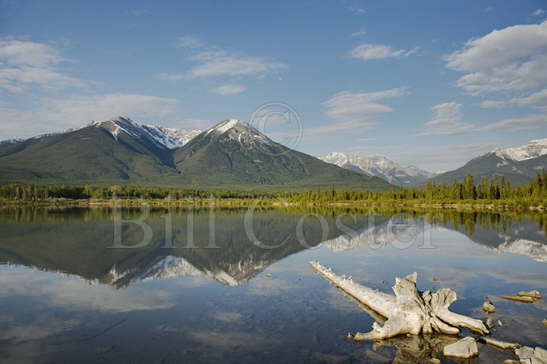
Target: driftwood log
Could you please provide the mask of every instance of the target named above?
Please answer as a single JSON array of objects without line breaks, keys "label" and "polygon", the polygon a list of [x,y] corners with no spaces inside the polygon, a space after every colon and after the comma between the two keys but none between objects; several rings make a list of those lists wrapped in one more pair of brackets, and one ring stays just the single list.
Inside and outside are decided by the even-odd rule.
[{"label": "driftwood log", "polygon": [[387,319],[382,327],[379,323],[374,322],[372,330],[366,333],[357,333],[353,336],[354,340],[378,340],[390,338],[403,334],[419,335],[424,334],[438,333],[455,335],[459,333],[459,327],[467,328],[482,335],[490,333],[482,321],[452,312],[448,308],[458,297],[452,289],[444,288],[434,292],[427,291],[419,292],[416,286],[417,273],[411,274],[404,278],[395,278],[396,284],[392,287],[395,295],[389,294],[363,286],[355,282],[349,277],[336,275],[331,269],[324,266],[317,262],[310,262],[311,266],[321,275],[361,303]]}]

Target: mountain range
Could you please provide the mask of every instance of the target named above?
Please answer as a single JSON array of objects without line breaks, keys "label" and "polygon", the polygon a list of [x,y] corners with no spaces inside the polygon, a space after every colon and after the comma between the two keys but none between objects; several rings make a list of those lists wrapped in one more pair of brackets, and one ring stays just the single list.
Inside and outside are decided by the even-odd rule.
[{"label": "mountain range", "polygon": [[443,173],[436,176],[431,180],[438,183],[450,183],[455,179],[461,181],[468,174],[472,174],[475,178],[476,183],[482,178],[503,177],[514,184],[526,184],[533,180],[538,174],[547,169],[547,138],[542,139],[533,140],[522,146],[504,149],[497,148],[487,153],[472,159],[463,166],[455,170]]},{"label": "mountain range", "polygon": [[334,152],[319,158],[326,162],[363,174],[379,177],[395,185],[402,186],[421,185],[430,180],[436,183],[450,183],[455,179],[461,182],[469,173],[474,176],[477,183],[483,178],[503,177],[514,184],[521,185],[531,182],[538,174],[547,169],[547,138],[533,140],[522,146],[510,148],[496,148],[489,152],[474,158],[461,167],[454,170],[440,173],[432,173],[413,166],[403,166],[383,156],[372,156],[352,155],[339,152]]},{"label": "mountain range", "polygon": [[[253,278],[269,266],[286,257],[316,246],[324,239],[333,239],[343,233],[335,216],[325,216],[325,231],[311,219],[302,220],[302,214],[263,210],[257,210],[253,215],[253,231],[260,244],[249,238],[244,213],[231,211],[217,212],[213,226],[208,213],[179,211],[172,216],[174,227],[186,227],[173,229],[173,247],[165,247],[165,222],[161,211],[151,211],[147,223],[153,232],[151,240],[146,247],[135,249],[112,249],[112,217],[108,211],[67,211],[30,217],[30,221],[19,221],[6,214],[0,215],[0,228],[3,233],[0,239],[0,264],[14,264],[27,266],[42,270],[66,273],[79,276],[94,284],[107,284],[117,288],[123,288],[143,280],[172,277],[181,275],[206,276],[228,286],[240,285]],[[142,229],[135,224],[126,224],[122,234],[124,244],[140,241],[142,237]],[[356,229],[369,222],[366,216],[343,222],[346,228]],[[301,228],[307,243],[303,245],[295,232]],[[193,234],[187,234],[188,218],[191,214]],[[209,247],[213,230],[215,248]],[[380,223],[387,219],[378,218],[373,223]]]},{"label": "mountain range", "polygon": [[438,183],[451,183],[453,179],[462,180],[469,173],[474,175],[477,181],[485,177],[503,177],[515,184],[525,184],[534,179],[547,165],[547,138],[531,141],[523,146],[503,149],[498,148],[471,160],[458,169],[437,174],[411,166],[401,165],[383,156],[363,156],[334,152],[318,158],[290,149],[272,140],[245,122],[233,119],[225,120],[206,130],[182,130],[138,123],[129,118],[121,116],[111,120],[91,123],[80,128],[24,139],[14,139],[0,142],[0,182],[67,183],[106,184],[112,183],[195,187],[243,189],[247,187],[285,190],[318,187],[340,187],[383,190],[397,186],[423,185],[428,179]]},{"label": "mountain range", "polygon": [[420,234],[425,234],[427,230],[442,227],[450,230],[457,231],[467,236],[474,243],[500,254],[520,254],[539,262],[547,262],[547,247],[543,231],[539,229],[536,223],[527,219],[516,221],[509,220],[500,227],[491,226],[487,228],[479,224],[474,223],[471,225],[454,223],[448,219],[444,221],[439,221],[434,224],[424,222],[420,223],[411,223],[399,217],[395,217],[380,224],[365,227],[352,234],[343,234],[333,239],[323,241],[320,246],[328,248],[336,252],[363,247],[370,247],[380,243],[387,247],[395,241],[403,242],[408,241],[409,237],[420,238]]},{"label": "mountain range", "polygon": [[[248,238],[244,212],[218,212],[214,226],[215,245],[218,249],[210,248],[210,218],[208,213],[192,214],[194,234],[191,244],[186,228],[173,230],[173,247],[165,247],[165,240],[163,211],[151,211],[147,223],[154,233],[151,241],[146,247],[135,249],[112,249],[112,219],[109,211],[65,210],[19,215],[6,213],[0,216],[0,264],[24,265],[34,269],[78,276],[93,284],[106,284],[116,288],[124,288],[144,280],[183,276],[205,276],[227,286],[237,286],[249,281],[273,264],[291,255],[313,248],[320,247],[340,251],[362,247],[373,249],[389,249],[396,242],[405,244],[414,239],[413,248],[419,249],[427,231],[443,227],[463,234],[476,244],[500,254],[519,254],[540,262],[547,262],[547,249],[544,234],[536,222],[526,219],[496,220],[498,224],[482,226],[471,217],[472,224],[465,224],[457,219],[451,220],[449,215],[431,225],[418,217],[414,222],[399,215],[390,216],[357,214],[340,224],[339,216],[324,215],[326,229],[297,213],[282,213],[270,210],[255,211],[253,227],[254,235],[263,245],[273,247],[267,250]],[[142,229],[135,224],[127,224],[123,231],[123,243],[141,241]],[[179,211],[173,215],[173,226],[187,226],[189,211]],[[306,239],[306,244],[300,243],[296,232],[300,225]]]},{"label": "mountain range", "polygon": [[66,183],[116,183],[195,187],[229,187],[234,189],[246,186],[292,189],[339,186],[377,190],[385,190],[392,186],[381,178],[362,174],[335,166],[312,156],[288,148],[272,140],[245,122],[238,120],[225,120],[204,131],[187,131],[140,124],[126,117],[119,117],[105,122],[94,122],[78,129],[21,140],[10,140],[0,144],[0,182]]},{"label": "mountain range", "polygon": [[435,174],[418,168],[414,166],[403,166],[394,162],[386,157],[377,155],[373,156],[369,156],[351,155],[339,152],[334,152],[319,158],[324,161],[362,174],[374,176],[381,178],[395,185],[401,186],[414,185],[420,184],[433,177]]}]

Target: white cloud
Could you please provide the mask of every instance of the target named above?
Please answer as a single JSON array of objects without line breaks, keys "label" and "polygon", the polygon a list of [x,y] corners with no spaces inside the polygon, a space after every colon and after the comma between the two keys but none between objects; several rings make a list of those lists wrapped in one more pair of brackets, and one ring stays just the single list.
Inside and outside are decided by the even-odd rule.
[{"label": "white cloud", "polygon": [[159,117],[164,117],[176,114],[178,103],[176,99],[136,94],[106,94],[102,95],[77,96],[61,99],[43,98],[39,107],[33,111],[21,110],[0,106],[0,120],[2,120],[2,136],[13,137],[31,136],[43,133],[59,131],[67,128],[80,127],[93,120],[107,120],[119,115],[127,115],[133,118],[153,120]]},{"label": "white cloud", "polygon": [[293,288],[287,281],[280,279],[270,279],[259,278],[252,280],[248,286],[247,292],[252,295],[265,296],[274,296],[290,290]]},{"label": "white cloud", "polygon": [[347,91],[338,93],[323,103],[326,108],[328,116],[339,121],[345,121],[360,122],[367,121],[376,116],[393,111],[390,107],[376,102],[378,100],[400,96],[406,93],[405,88],[396,88],[383,91],[364,93],[354,93]]},{"label": "white cloud", "polygon": [[[0,120],[2,128],[2,135],[0,139],[32,136],[28,134],[36,135],[48,131],[47,126],[37,121],[38,114],[33,111],[25,110],[20,110],[0,105]],[[28,129],[34,127],[31,131]]]},{"label": "white cloud", "polygon": [[240,85],[223,85],[212,89],[212,93],[213,92],[220,95],[232,95],[241,93],[245,91],[247,87]]},{"label": "white cloud", "polygon": [[141,8],[137,8],[135,9],[130,9],[128,10],[123,14],[132,16],[137,17],[148,15],[152,14],[151,13],[150,10]]},{"label": "white cloud", "polygon": [[[79,127],[92,120],[105,120],[120,115],[127,115],[137,118],[146,118],[150,119],[174,114],[179,103],[176,99],[136,94],[112,94],[94,94],[76,95],[64,98],[52,97],[38,97],[32,100],[35,106],[23,109],[0,103],[0,120],[2,124],[2,137],[17,137],[32,136],[74,127]],[[12,92],[22,92],[38,86],[45,91],[56,89],[74,87],[86,87],[89,83],[65,74],[58,70],[64,60],[56,48],[51,45],[29,41],[4,38],[0,40],[0,88]]]},{"label": "white cloud", "polygon": [[511,102],[521,105],[526,106],[532,106],[547,111],[547,88],[529,95],[525,97],[517,98],[512,99]]},{"label": "white cloud", "polygon": [[270,61],[260,57],[255,57],[231,54],[225,51],[211,52],[202,52],[191,58],[199,64],[191,69],[188,73],[189,78],[204,77],[227,76],[250,75],[262,75],[269,71],[286,67],[282,63]]},{"label": "white cloud", "polygon": [[350,130],[359,129],[370,129],[374,123],[369,122],[359,121],[347,121],[345,122],[341,122],[331,123],[328,125],[321,126],[310,128],[306,128],[304,131],[305,136],[313,136],[325,134],[330,134],[340,132],[345,132]]},{"label": "white cloud", "polygon": [[469,40],[463,48],[445,57],[448,68],[467,73],[457,81],[457,85],[472,94],[479,94],[483,93],[522,90],[537,87],[547,82],[547,34],[547,20],[540,24],[517,25],[494,31],[480,38]]},{"label": "white cloud", "polygon": [[184,48],[199,48],[203,46],[203,44],[201,40],[197,37],[189,35],[185,36],[179,37],[179,45]]},{"label": "white cloud", "polygon": [[187,76],[185,73],[160,73],[156,75],[156,77],[157,79],[165,81],[170,81],[172,82],[177,81],[188,77]]},{"label": "white cloud", "polygon": [[0,40],[0,58],[2,62],[10,65],[19,66],[46,67],[60,62],[61,58],[56,50],[52,47],[48,45],[27,41],[8,39],[6,40]]},{"label": "white cloud", "polygon": [[396,151],[388,150],[385,152],[389,153],[393,160],[403,164],[416,165],[429,171],[450,170],[460,167],[471,159],[488,152],[499,146],[493,143],[486,143],[482,144],[448,144],[440,146],[422,145],[407,145],[403,146]]},{"label": "white cloud", "polygon": [[511,106],[536,107],[536,108],[547,111],[547,88],[542,90],[541,90],[524,97],[513,98],[507,101],[500,101],[486,100],[482,102],[480,106],[483,108],[501,108]]},{"label": "white cloud", "polygon": [[360,29],[357,31],[352,33],[351,36],[354,37],[358,37],[363,36],[367,34],[367,31],[364,29]]},{"label": "white cloud", "polygon": [[365,43],[367,44],[362,44],[356,47],[350,52],[350,57],[363,60],[382,59],[392,57],[396,57],[409,56],[415,53],[419,50],[419,47],[416,47],[410,50],[406,50],[402,49],[398,50],[393,49],[391,46],[379,44],[375,44]]},{"label": "white cloud", "polygon": [[179,38],[180,45],[185,48],[194,52],[188,59],[197,64],[192,68],[186,72],[176,73],[163,73],[158,75],[158,78],[163,80],[174,81],[186,78],[229,76],[263,76],[267,73],[273,70],[285,68],[285,64],[260,57],[252,56],[225,50],[215,47],[208,47],[198,38],[191,36],[185,36]]},{"label": "white cloud", "polygon": [[431,108],[434,112],[435,116],[433,120],[423,123],[424,131],[418,134],[419,136],[436,135],[450,135],[461,134],[471,130],[475,127],[471,124],[461,122],[462,115],[461,111],[462,105],[454,102],[450,102],[436,105]]},{"label": "white cloud", "polygon": [[170,126],[175,128],[195,130],[196,129],[201,130],[206,129],[212,126],[213,125],[213,121],[206,119],[184,119],[182,120],[181,120],[170,123]]},{"label": "white cloud", "polygon": [[47,115],[48,119],[57,121],[68,124],[76,122],[78,126],[82,122],[93,120],[105,120],[118,115],[130,115],[136,118],[154,118],[175,114],[178,103],[177,99],[135,94],[103,94],[105,95],[83,96],[79,96],[63,99],[47,99],[43,101],[48,110]]},{"label": "white cloud", "polygon": [[359,6],[355,5],[352,5],[348,7],[348,9],[349,11],[356,15],[362,15],[366,13],[366,10],[363,8]]},{"label": "white cloud", "polygon": [[543,114],[532,114],[521,117],[503,120],[487,125],[479,130],[485,131],[498,130],[522,130],[539,128],[543,128],[547,127],[547,115]]},{"label": "white cloud", "polygon": [[540,8],[536,10],[533,12],[534,17],[535,16],[541,16],[545,14],[547,12],[543,9]]},{"label": "white cloud", "polygon": [[27,85],[34,84],[38,85],[46,89],[56,89],[74,87],[85,87],[86,83],[76,78],[64,75],[50,69],[44,68],[22,66],[18,68],[0,68],[0,86],[11,92],[20,92],[25,90]]},{"label": "white cloud", "polygon": [[87,82],[81,80],[62,73],[57,69],[58,65],[64,60],[55,48],[49,45],[24,40],[6,39],[0,40],[0,88],[10,92],[22,92],[29,86],[39,86],[45,89],[55,89],[76,87],[79,88],[87,86]]},{"label": "white cloud", "polygon": [[486,100],[482,102],[481,101],[480,107],[483,108],[487,109],[490,108],[502,108],[506,106],[507,106],[507,102],[503,101],[490,100]]},{"label": "white cloud", "polygon": [[[14,271],[3,271],[0,277],[0,294],[5,295],[28,294],[39,297],[45,307],[54,308],[61,308],[69,310],[88,310],[110,312],[128,312],[133,311],[167,309],[173,306],[173,294],[163,290],[150,287],[139,287],[126,290],[113,290],[110,286],[100,285],[91,286],[80,279],[73,276],[61,278],[53,274],[21,268]],[[25,285],[19,284],[24,277]]]},{"label": "white cloud", "polygon": [[362,146],[351,149],[364,153],[378,155],[386,155],[388,158],[404,165],[415,165],[428,171],[451,170],[459,167],[473,158],[492,150],[501,145],[492,143],[478,144],[457,144],[431,145],[426,142],[421,144],[388,144],[373,146]]},{"label": "white cloud", "polygon": [[400,96],[406,94],[406,89],[401,87],[382,91],[365,93],[353,93],[348,91],[340,92],[324,102],[328,116],[338,122],[327,125],[310,128],[306,128],[305,132],[306,136],[323,134],[346,131],[360,128],[370,129],[374,124],[373,118],[387,112],[392,112],[391,108],[383,104],[377,102],[378,100]]}]

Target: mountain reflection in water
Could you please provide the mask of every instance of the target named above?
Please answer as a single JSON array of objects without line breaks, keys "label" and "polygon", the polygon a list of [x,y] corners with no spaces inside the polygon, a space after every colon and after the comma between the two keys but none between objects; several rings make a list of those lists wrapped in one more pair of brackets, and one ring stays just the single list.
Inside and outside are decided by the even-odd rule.
[{"label": "mountain reflection in water", "polygon": [[[141,280],[189,275],[194,276],[204,275],[230,286],[236,286],[251,279],[269,266],[292,254],[320,246],[339,251],[361,247],[381,248],[392,244],[402,250],[412,245],[423,248],[432,248],[429,233],[432,227],[439,226],[466,234],[473,242],[499,253],[513,253],[525,255],[539,262],[547,262],[547,242],[544,234],[545,220],[544,215],[532,215],[534,220],[524,216],[474,212],[470,213],[448,211],[423,213],[414,212],[360,213],[355,211],[285,212],[274,210],[256,210],[252,216],[251,234],[245,227],[245,210],[217,210],[212,218],[209,210],[169,210],[170,220],[167,225],[166,210],[153,210],[145,222],[152,230],[152,239],[146,246],[137,248],[113,248],[114,228],[112,212],[108,209],[71,209],[67,210],[13,210],[1,217],[0,264],[22,265],[42,270],[66,273],[79,276],[91,283],[107,284],[117,288],[123,288]],[[123,210],[122,245],[129,246],[143,240],[143,228],[128,221],[142,217],[142,211],[135,209]]]},{"label": "mountain reflection in water", "polygon": [[[481,306],[488,295],[499,309],[492,318],[503,320],[504,328],[495,328],[495,338],[531,346],[542,345],[547,339],[541,320],[547,316],[545,300],[528,305],[497,298],[522,290],[547,289],[545,214],[491,213],[444,211],[365,211],[354,209],[258,210],[246,221],[246,210],[233,209],[203,210],[151,210],[145,221],[152,236],[146,246],[134,248],[111,248],[117,245],[138,245],[147,235],[141,226],[126,221],[121,224],[121,240],[117,242],[111,209],[3,209],[0,213],[0,360],[11,363],[118,362],[267,363],[308,362],[337,363],[370,362],[422,363],[433,357],[443,360],[442,347],[458,338],[452,336],[400,337],[385,341],[356,343],[346,339],[347,332],[368,331],[374,320],[383,321],[316,275],[307,264],[314,259],[369,286],[389,293],[395,277],[417,271],[420,290],[436,290],[444,286],[455,289],[459,298],[453,305],[454,311],[484,320]],[[484,346],[479,357],[463,363],[487,363],[515,359],[512,354]],[[144,211],[122,210],[123,219],[137,221]]]}]

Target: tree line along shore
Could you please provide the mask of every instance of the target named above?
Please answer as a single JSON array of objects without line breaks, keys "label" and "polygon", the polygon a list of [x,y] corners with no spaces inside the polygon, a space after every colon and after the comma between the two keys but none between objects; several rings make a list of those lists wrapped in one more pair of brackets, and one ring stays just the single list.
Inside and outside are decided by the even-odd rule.
[{"label": "tree line along shore", "polygon": [[243,192],[228,190],[214,190],[123,185],[104,186],[100,185],[44,185],[17,183],[0,185],[0,201],[4,206],[25,205],[64,205],[88,207],[99,206],[107,206],[136,207],[145,204],[152,206],[224,206],[243,207],[256,205],[265,206],[294,206],[298,205],[317,206],[402,206],[432,208],[521,209],[544,210],[547,205],[547,172],[543,172],[527,185],[515,186],[503,178],[482,179],[477,183],[472,175],[467,175],[462,182],[454,181],[450,184],[436,184],[430,181],[424,186],[395,188],[387,191],[374,191],[325,188],[310,189],[296,192]]}]

